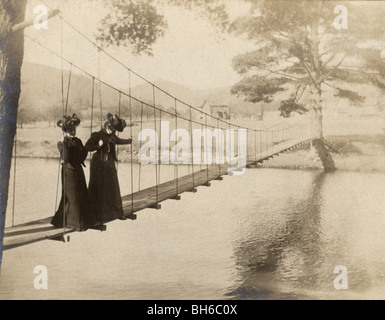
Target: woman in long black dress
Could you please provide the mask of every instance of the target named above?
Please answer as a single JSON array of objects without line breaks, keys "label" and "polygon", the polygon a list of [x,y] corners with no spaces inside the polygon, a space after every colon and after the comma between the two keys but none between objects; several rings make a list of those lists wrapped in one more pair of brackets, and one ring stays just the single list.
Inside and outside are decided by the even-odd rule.
[{"label": "woman in long black dress", "polygon": [[87,186],[82,166],[86,167],[84,163],[88,153],[80,139],[76,138],[76,127],[80,125],[80,120],[74,113],[72,117],[66,116],[56,124],[61,127],[65,134],[63,142],[58,142],[58,147],[62,161],[62,197],[59,207],[52,220],[51,224],[58,228],[62,228],[63,224],[78,231],[85,231],[94,225],[94,218],[91,211],[90,211]]},{"label": "woman in long black dress", "polygon": [[116,131],[122,132],[126,126],[126,122],[115,115],[107,114],[107,121],[104,122],[102,130],[93,133],[85,146],[86,150],[90,152],[96,151],[92,157],[90,171],[89,192],[91,209],[95,214],[95,220],[101,224],[117,219],[126,220],[123,210],[122,202],[115,161],[117,161],[116,150],[116,145],[132,144],[132,139],[121,139],[115,135]]}]

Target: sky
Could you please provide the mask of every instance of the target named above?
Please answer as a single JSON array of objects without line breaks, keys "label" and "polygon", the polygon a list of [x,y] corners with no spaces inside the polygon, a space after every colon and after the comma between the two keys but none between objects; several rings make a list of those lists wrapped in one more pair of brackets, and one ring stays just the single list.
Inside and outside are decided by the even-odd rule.
[{"label": "sky", "polygon": [[[159,8],[165,15],[168,25],[165,36],[159,39],[153,47],[154,57],[133,55],[128,48],[115,48],[111,47],[104,49],[109,53],[149,81],[155,81],[161,79],[171,81],[195,89],[206,89],[231,86],[241,79],[231,66],[232,58],[239,54],[246,53],[254,48],[254,44],[249,41],[227,35],[220,35],[208,21],[185,9],[172,7]],[[61,54],[61,28],[63,28],[63,56],[92,74],[115,85],[127,78],[127,71],[107,57],[102,54],[98,57],[97,50],[64,23],[62,27],[59,18],[54,18],[48,21],[48,29],[37,30],[33,27],[29,27],[25,32],[28,36],[37,40],[57,53]],[[99,21],[104,17],[105,11],[101,1],[56,0],[29,0],[27,8],[26,19],[30,19],[38,16],[34,11],[35,6],[47,4],[47,6],[60,9],[64,18],[88,37],[94,40]],[[25,61],[39,63],[61,68],[60,60],[26,38],[25,49]],[[248,8],[241,0],[228,0],[231,16],[235,17],[247,12]],[[68,69],[69,65],[64,63],[63,68]],[[133,81],[142,82],[139,78]]]}]

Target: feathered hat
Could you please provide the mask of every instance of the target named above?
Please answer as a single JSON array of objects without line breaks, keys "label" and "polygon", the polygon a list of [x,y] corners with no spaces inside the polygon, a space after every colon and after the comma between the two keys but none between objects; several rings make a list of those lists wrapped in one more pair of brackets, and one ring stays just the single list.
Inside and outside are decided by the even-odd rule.
[{"label": "feathered hat", "polygon": [[107,114],[107,119],[104,123],[104,127],[107,128],[113,128],[119,132],[123,132],[124,129],[127,125],[125,120],[124,119],[120,119],[116,114],[114,115],[113,115],[110,113]]},{"label": "feathered hat", "polygon": [[58,121],[57,124],[63,131],[66,131],[75,128],[80,125],[81,120],[78,118],[76,114],[71,115],[73,116],[64,116],[63,119]]}]

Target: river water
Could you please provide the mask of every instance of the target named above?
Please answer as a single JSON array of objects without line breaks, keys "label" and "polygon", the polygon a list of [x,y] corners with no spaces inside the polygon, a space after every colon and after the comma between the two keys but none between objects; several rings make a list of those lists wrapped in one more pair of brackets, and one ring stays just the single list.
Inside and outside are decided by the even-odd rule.
[{"label": "river water", "polygon": [[[0,299],[257,299],[385,299],[385,200],[384,193],[385,175],[344,172],[325,174],[320,172],[271,169],[248,169],[243,176],[226,176],[223,181],[214,181],[210,188],[200,186],[197,193],[184,193],[181,201],[167,200],[159,211],[148,209],[139,212],[137,221],[118,221],[108,224],[107,232],[90,231],[72,234],[70,243],[44,241],[4,252],[1,273]],[[20,159],[18,163],[14,213],[14,224],[49,216],[55,207],[58,162],[51,160],[34,160]],[[46,266],[48,271],[48,290],[34,289],[34,268],[38,265]],[[337,290],[334,285],[336,265],[346,267],[348,289]],[[129,164],[119,164],[119,172],[122,195],[130,191]],[[11,189],[6,225],[12,224],[12,193]],[[163,174],[171,179],[175,173],[173,169],[163,169]],[[150,185],[154,177],[145,174],[143,169],[142,178]]]}]

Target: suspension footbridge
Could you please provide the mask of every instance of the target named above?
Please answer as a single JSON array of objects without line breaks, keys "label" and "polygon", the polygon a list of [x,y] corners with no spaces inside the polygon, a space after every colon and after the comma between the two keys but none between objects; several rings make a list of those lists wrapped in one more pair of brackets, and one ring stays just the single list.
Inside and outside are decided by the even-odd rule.
[{"label": "suspension footbridge", "polygon": [[[123,106],[127,112],[126,116],[131,137],[133,137],[134,122],[143,132],[145,124],[152,123],[152,129],[158,137],[162,137],[162,122],[167,121],[172,127],[173,140],[167,147],[167,151],[176,150],[182,138],[182,131],[190,139],[186,145],[190,156],[184,161],[169,162],[168,165],[174,167],[174,174],[161,181],[160,176],[162,168],[161,164],[162,150],[161,144],[156,138],[150,147],[156,150],[156,160],[151,168],[155,166],[153,186],[143,188],[134,188],[134,184],[140,184],[142,173],[147,169],[146,165],[141,165],[139,159],[144,139],[140,139],[130,147],[130,192],[122,197],[124,215],[131,220],[136,220],[138,212],[148,209],[160,210],[162,202],[169,200],[180,200],[184,192],[198,192],[198,187],[209,187],[212,180],[223,180],[223,177],[240,174],[247,168],[258,167],[261,163],[304,144],[309,143],[315,139],[308,116],[299,116],[294,119],[285,120],[271,128],[250,128],[212,115],[181,100],[144,78],[98,46],[59,15],[61,25],[66,24],[93,46],[98,58],[97,74],[80,66],[61,52],[57,52],[37,39],[26,35],[26,39],[60,61],[62,65],[61,86],[63,115],[67,114],[71,106],[70,100],[73,69],[84,74],[91,83],[91,101],[90,105],[91,115],[91,134],[95,127],[93,122],[102,120],[104,112],[110,111],[103,108],[103,90],[108,90],[116,93],[118,103],[115,111],[120,117]],[[12,216],[7,215],[7,219],[13,218],[11,226],[5,228],[3,249],[7,250],[44,240],[69,241],[69,235],[76,231],[66,227],[61,229],[55,228],[50,224],[53,213],[46,212],[48,217],[19,224],[14,224],[14,214],[24,214],[12,212]],[[101,77],[100,58],[102,54],[120,65],[124,74],[121,79],[126,79],[126,90],[118,88]],[[146,98],[136,96],[132,91],[132,77],[140,79],[148,85],[149,93]],[[200,139],[198,156],[193,135],[198,129],[203,134]],[[169,98],[169,105],[165,106],[156,102],[160,94]],[[92,229],[106,231],[109,220],[102,224],[98,223]],[[68,66],[69,72],[67,85],[64,76],[64,64]],[[219,132],[228,132],[229,135],[206,136],[214,131]],[[17,140],[15,140],[14,150],[15,168],[16,174]],[[188,173],[181,174],[181,165],[188,166]],[[243,166],[238,166],[235,160],[241,158]],[[177,159],[179,155],[178,150],[173,158]],[[206,152],[210,147],[216,152]],[[134,170],[140,170],[135,176]],[[97,120],[97,113],[101,116]],[[64,38],[62,33],[59,38]]]}]

